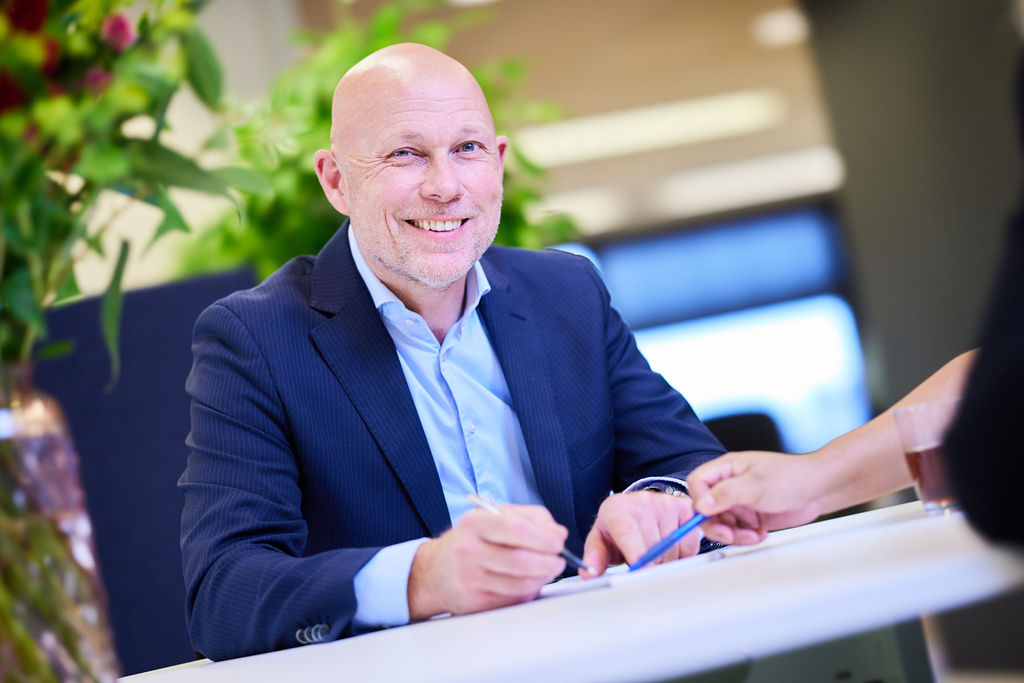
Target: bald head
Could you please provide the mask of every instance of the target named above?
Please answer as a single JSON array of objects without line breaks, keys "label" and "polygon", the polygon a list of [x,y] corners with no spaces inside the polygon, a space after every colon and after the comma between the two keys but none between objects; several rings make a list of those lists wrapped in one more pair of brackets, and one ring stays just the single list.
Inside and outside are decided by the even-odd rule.
[{"label": "bald head", "polygon": [[446,90],[454,89],[484,113],[493,130],[493,121],[482,90],[468,69],[456,60],[433,48],[415,43],[402,43],[383,48],[367,56],[351,68],[340,80],[335,90],[332,102],[331,146],[336,153],[353,147],[354,139],[360,135],[366,117],[376,115],[391,108],[396,100],[431,96],[431,91],[442,87]]},{"label": "bald head", "polygon": [[449,313],[459,313],[467,274],[494,238],[500,218],[503,166],[508,139],[495,133],[493,119],[479,85],[462,64],[430,47],[402,43],[379,50],[350,69],[337,85],[333,99],[331,150],[319,150],[314,157],[314,167],[327,198],[339,212],[349,217],[352,236],[375,275],[413,310],[427,317],[422,302],[439,296]]}]

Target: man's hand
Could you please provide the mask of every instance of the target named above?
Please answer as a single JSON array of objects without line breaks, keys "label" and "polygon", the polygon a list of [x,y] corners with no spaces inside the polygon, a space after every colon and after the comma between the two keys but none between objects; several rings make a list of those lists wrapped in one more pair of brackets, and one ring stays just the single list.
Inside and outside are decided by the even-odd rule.
[{"label": "man's hand", "polygon": [[[688,497],[652,492],[639,491],[612,495],[606,499],[599,508],[597,519],[585,542],[583,559],[601,575],[610,564],[626,563],[633,564],[646,551],[692,517],[693,513],[692,501]],[[696,554],[699,549],[699,538],[696,533],[685,537],[656,561],[665,562]]]},{"label": "man's hand", "polygon": [[501,505],[499,515],[483,509],[469,510],[450,531],[421,545],[414,556],[407,591],[411,621],[443,613],[464,614],[531,600],[539,594],[541,588],[564,570],[565,560],[558,555],[568,535],[566,528],[556,523],[545,508],[538,506]]},{"label": "man's hand", "polygon": [[708,538],[731,544],[752,544],[762,541],[769,530],[792,527],[812,521],[822,512],[818,492],[824,483],[824,472],[819,466],[817,459],[809,455],[791,455],[769,452],[746,451],[728,453],[697,468],[686,477],[696,509],[711,518],[702,526]]}]

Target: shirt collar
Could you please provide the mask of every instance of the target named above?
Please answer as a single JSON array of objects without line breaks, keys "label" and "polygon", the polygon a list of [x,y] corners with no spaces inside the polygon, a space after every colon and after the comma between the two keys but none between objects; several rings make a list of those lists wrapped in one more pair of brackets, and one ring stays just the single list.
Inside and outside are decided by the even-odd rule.
[{"label": "shirt collar", "polygon": [[[375,307],[381,314],[386,303],[396,303],[405,307],[398,297],[382,283],[369,266],[358,247],[351,224],[348,228],[348,239],[351,251],[357,270],[370,293]],[[466,281],[466,305],[463,311],[463,317],[474,311],[481,298],[491,290],[490,285],[483,268],[478,259],[468,274]]]}]

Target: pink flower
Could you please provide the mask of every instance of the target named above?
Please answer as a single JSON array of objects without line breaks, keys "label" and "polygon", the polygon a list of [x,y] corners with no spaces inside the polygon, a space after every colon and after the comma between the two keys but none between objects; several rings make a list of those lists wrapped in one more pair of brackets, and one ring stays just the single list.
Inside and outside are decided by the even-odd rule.
[{"label": "pink flower", "polygon": [[84,77],[84,86],[93,93],[98,94],[102,92],[108,86],[112,79],[111,73],[100,67],[94,66],[89,68]]},{"label": "pink flower", "polygon": [[126,16],[120,13],[114,13],[104,19],[102,30],[103,39],[113,48],[115,52],[120,53],[135,42],[136,36],[132,24]]}]

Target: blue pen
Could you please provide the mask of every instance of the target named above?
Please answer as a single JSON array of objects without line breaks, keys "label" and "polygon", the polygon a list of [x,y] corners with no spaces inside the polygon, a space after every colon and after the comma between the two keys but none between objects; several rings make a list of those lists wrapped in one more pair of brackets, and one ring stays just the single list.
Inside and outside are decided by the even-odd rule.
[{"label": "blue pen", "polygon": [[637,570],[657,559],[685,536],[696,528],[708,518],[700,513],[696,513],[693,517],[668,536],[653,546],[637,560],[637,562],[630,566],[629,571],[632,572]]}]

